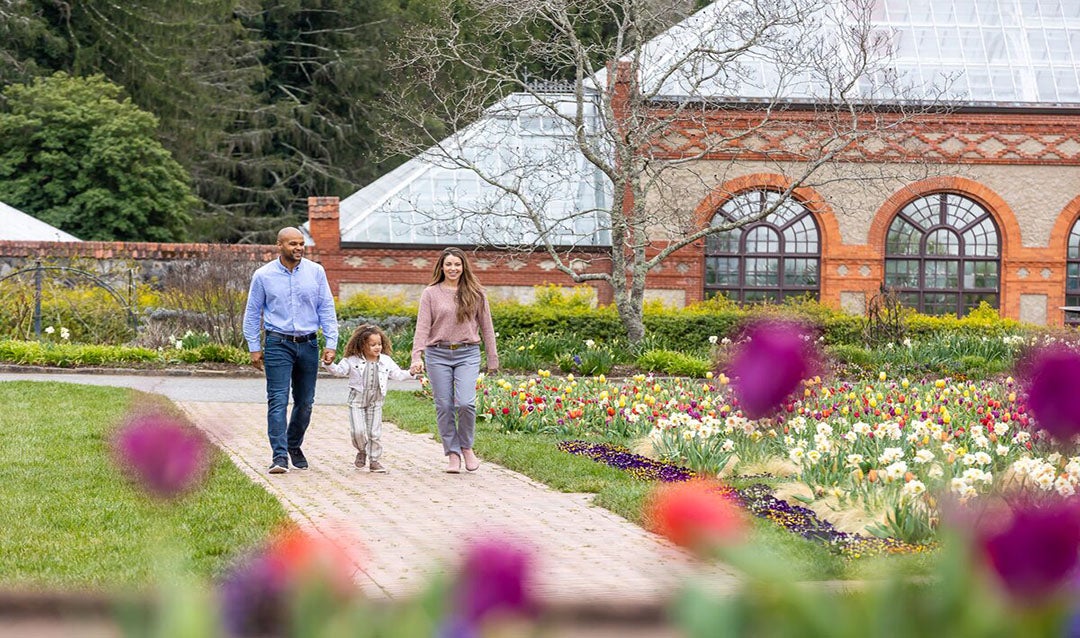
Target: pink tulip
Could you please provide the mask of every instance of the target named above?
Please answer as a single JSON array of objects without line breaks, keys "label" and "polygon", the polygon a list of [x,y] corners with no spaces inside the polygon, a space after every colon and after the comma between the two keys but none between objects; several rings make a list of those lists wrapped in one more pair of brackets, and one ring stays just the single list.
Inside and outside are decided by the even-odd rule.
[{"label": "pink tulip", "polygon": [[746,418],[757,419],[767,415],[780,406],[786,397],[796,390],[802,380],[812,375],[817,360],[809,334],[801,325],[793,322],[772,321],[759,323],[750,327],[747,332],[748,340],[741,345],[726,374],[733,379],[732,387]]},{"label": "pink tulip", "polygon": [[998,576],[1005,589],[1015,598],[1024,601],[1035,602],[1059,589],[1074,572],[1080,559],[1080,501],[1070,499],[1044,504],[1025,503],[1015,507],[1008,518],[993,527],[984,526],[979,533],[979,544],[989,565]]},{"label": "pink tulip", "polygon": [[1035,417],[1038,426],[1048,432],[1058,441],[1065,442],[1080,433],[1080,353],[1067,348],[1052,348],[1039,351],[1027,361],[1023,372],[1029,397],[1028,406]]},{"label": "pink tulip", "polygon": [[120,464],[131,477],[151,495],[164,499],[171,499],[194,488],[205,475],[209,454],[209,447],[204,436],[197,430],[165,415],[152,414],[139,417],[128,423],[118,432],[114,441],[114,452]]}]

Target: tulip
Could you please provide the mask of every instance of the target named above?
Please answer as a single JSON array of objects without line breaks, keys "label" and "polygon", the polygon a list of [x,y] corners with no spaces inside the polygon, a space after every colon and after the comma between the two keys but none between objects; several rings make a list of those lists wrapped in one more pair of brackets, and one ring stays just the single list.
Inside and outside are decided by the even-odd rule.
[{"label": "tulip", "polygon": [[798,324],[787,322],[761,322],[748,329],[748,339],[736,354],[727,375],[733,378],[733,389],[747,418],[756,419],[767,415],[783,403],[784,399],[797,389],[802,380],[812,375],[817,362],[805,330]]},{"label": "tulip", "polygon": [[646,517],[654,531],[666,537],[676,544],[704,554],[713,547],[742,540],[748,525],[744,512],[724,492],[720,485],[703,479],[676,483],[663,484],[654,490],[647,504]]},{"label": "tulip", "polygon": [[[1067,441],[1080,432],[1080,354],[1072,350],[1061,348],[1052,348],[1037,352],[1026,364],[1026,384],[1029,397],[1028,405],[1039,426],[1059,441]],[[1002,419],[1008,422],[1009,414]]]},{"label": "tulip", "polygon": [[120,429],[113,442],[114,454],[122,468],[151,495],[164,499],[174,498],[194,488],[206,473],[210,450],[205,438],[198,430],[171,417],[158,414],[149,414],[132,420]]},{"label": "tulip", "polygon": [[1047,505],[1024,503],[1016,506],[1005,523],[992,528],[985,526],[979,533],[979,543],[988,564],[1008,593],[1022,602],[1036,602],[1053,593],[1066,584],[1078,564],[1080,541],[1080,503],[1074,499],[1053,502]]}]

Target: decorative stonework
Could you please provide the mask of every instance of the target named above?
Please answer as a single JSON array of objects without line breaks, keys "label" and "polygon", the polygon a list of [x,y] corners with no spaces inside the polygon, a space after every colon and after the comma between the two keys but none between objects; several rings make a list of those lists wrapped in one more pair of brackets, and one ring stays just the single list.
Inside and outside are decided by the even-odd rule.
[{"label": "decorative stonework", "polygon": [[391,268],[397,265],[399,263],[396,259],[389,257],[384,257],[378,261],[379,265],[385,268]]},{"label": "decorative stonework", "polygon": [[1044,294],[1021,294],[1019,306],[1019,321],[1040,325],[1047,325],[1048,296]]},{"label": "decorative stonework", "polygon": [[870,267],[866,265],[862,265],[859,269],[859,274],[863,277],[868,277],[871,275],[871,271]]},{"label": "decorative stonework", "polygon": [[417,257],[408,262],[416,269],[421,270],[425,270],[431,267],[431,262],[427,258],[421,257]]},{"label": "decorative stonework", "polygon": [[[1080,131],[1044,124],[1027,127],[1005,127],[1000,121],[984,118],[980,121],[965,120],[963,130],[950,130],[958,127],[954,120],[945,117],[941,121],[927,119],[884,137],[873,137],[857,140],[844,149],[841,159],[857,161],[920,161],[991,163],[1045,163],[1080,165]],[[684,156],[701,152],[713,159],[743,158],[759,154],[773,159],[810,157],[829,134],[827,130],[815,130],[810,122],[803,121],[807,116],[775,117],[768,127],[752,130],[762,122],[735,118],[725,110],[726,119],[711,119],[706,128],[695,122],[656,144],[654,151],[661,156]],[[721,139],[731,140],[722,146],[716,142]]]},{"label": "decorative stonework", "polygon": [[646,288],[644,296],[646,301],[660,301],[665,307],[680,308],[686,306],[686,292],[683,290],[651,288]]},{"label": "decorative stonework", "polygon": [[840,296],[840,303],[841,307],[845,312],[856,315],[865,315],[866,309],[866,293],[859,291],[841,291]]},{"label": "decorative stonework", "polygon": [[527,262],[514,258],[510,258],[506,263],[507,268],[513,271],[519,271],[527,266]]},{"label": "decorative stonework", "polygon": [[556,269],[556,263],[549,259],[539,262],[538,266],[542,269],[546,271],[551,271]]},{"label": "decorative stonework", "polygon": [[1017,271],[1017,276],[1021,279],[1025,279],[1029,276],[1029,272],[1027,268],[1020,267]]},{"label": "decorative stonework", "polygon": [[495,265],[494,261],[487,259],[481,258],[473,261],[473,266],[478,270],[482,271],[486,271],[492,269]]},{"label": "decorative stonework", "polygon": [[584,260],[578,259],[574,259],[569,263],[570,269],[576,272],[582,272],[587,269],[589,264]]},{"label": "decorative stonework", "polygon": [[690,271],[691,267],[687,264],[681,262],[675,265],[675,270],[681,274],[685,274]]},{"label": "decorative stonework", "polygon": [[837,272],[839,276],[844,277],[848,275],[849,271],[848,266],[842,264],[837,267]]},{"label": "decorative stonework", "polygon": [[367,264],[367,260],[363,257],[351,256],[344,259],[343,262],[346,265],[355,268],[364,268]]},{"label": "decorative stonework", "polygon": [[1048,268],[1043,268],[1041,272],[1041,277],[1045,280],[1050,278],[1052,274],[1052,271]]}]

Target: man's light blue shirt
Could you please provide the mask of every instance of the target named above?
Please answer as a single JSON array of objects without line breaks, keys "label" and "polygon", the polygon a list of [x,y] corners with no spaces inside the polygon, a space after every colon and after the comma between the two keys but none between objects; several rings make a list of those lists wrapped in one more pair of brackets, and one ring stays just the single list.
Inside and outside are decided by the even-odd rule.
[{"label": "man's light blue shirt", "polygon": [[338,329],[334,302],[324,268],[319,264],[303,258],[291,272],[277,259],[262,266],[253,274],[243,324],[243,333],[251,352],[261,351],[260,324],[267,330],[296,336],[311,334],[321,327],[325,340],[325,348],[337,350]]}]

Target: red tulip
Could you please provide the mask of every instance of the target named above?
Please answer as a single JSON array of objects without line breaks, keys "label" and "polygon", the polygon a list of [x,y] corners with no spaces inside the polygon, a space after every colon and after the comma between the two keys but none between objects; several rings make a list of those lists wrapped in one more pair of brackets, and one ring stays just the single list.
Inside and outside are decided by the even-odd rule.
[{"label": "red tulip", "polygon": [[679,545],[700,552],[704,552],[715,546],[740,541],[744,535],[748,524],[743,510],[724,492],[724,487],[704,479],[685,482],[662,484],[652,494],[647,505],[646,517],[653,530]]}]

